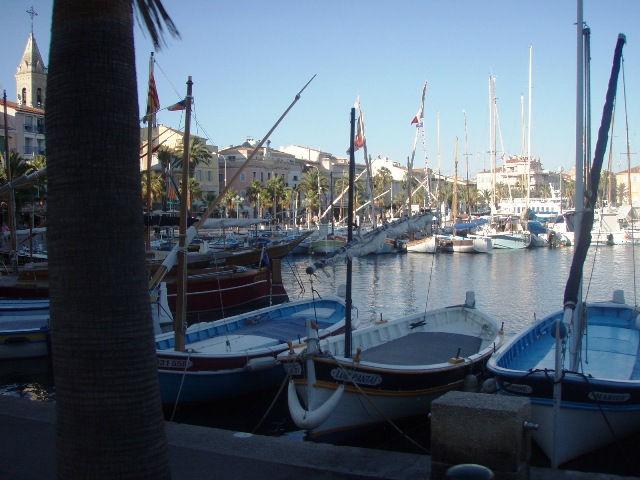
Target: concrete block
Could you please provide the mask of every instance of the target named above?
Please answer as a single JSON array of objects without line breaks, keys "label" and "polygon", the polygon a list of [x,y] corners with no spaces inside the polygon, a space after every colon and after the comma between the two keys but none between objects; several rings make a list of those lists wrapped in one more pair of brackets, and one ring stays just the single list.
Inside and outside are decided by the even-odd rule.
[{"label": "concrete block", "polygon": [[444,478],[447,469],[452,466],[462,464],[478,464],[490,468],[494,473],[497,480],[504,479],[525,480],[529,479],[529,466],[531,451],[531,443],[530,434],[524,427],[526,421],[531,421],[531,405],[529,399],[491,394],[452,391],[433,401],[431,409],[431,431],[432,479]]}]

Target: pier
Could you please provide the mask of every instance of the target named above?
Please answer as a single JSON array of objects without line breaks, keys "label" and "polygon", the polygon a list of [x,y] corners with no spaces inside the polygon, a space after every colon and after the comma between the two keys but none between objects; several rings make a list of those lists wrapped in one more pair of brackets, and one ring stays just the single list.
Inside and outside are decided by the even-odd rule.
[{"label": "pier", "polygon": [[[307,480],[354,480],[358,479],[423,480],[431,478],[431,456],[374,450],[354,447],[341,447],[303,442],[218,429],[167,422],[166,428],[173,480],[214,479],[247,479],[268,477],[272,480],[299,478]],[[55,446],[55,404],[51,402],[38,402],[0,394],[0,465],[0,478],[28,480],[55,479],[56,471]],[[538,468],[532,467],[530,473],[531,480],[621,480],[630,477]]]}]

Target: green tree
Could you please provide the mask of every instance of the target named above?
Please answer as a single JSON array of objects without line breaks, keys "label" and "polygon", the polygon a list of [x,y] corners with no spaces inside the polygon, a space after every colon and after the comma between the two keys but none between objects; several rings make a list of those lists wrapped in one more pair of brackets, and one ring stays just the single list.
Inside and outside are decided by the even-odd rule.
[{"label": "green tree", "polygon": [[188,185],[189,197],[193,203],[193,201],[201,200],[203,191],[201,187],[199,182],[193,178],[189,178]]},{"label": "green tree", "polygon": [[[152,171],[151,182],[151,196],[152,204],[157,201],[165,195],[165,183],[160,173]],[[142,185],[141,186],[142,198],[147,198],[147,173],[145,170],[142,174],[141,181]]]},{"label": "green tree", "polygon": [[234,208],[234,197],[238,196],[238,192],[232,187],[230,187],[226,192],[223,199],[225,203],[227,213],[227,217],[230,217],[230,212],[235,209]]},{"label": "green tree", "polygon": [[[56,477],[62,479],[169,479],[171,475],[163,414],[161,407],[145,257],[139,154],[139,119],[134,41],[133,0],[56,0],[53,9],[47,88],[48,222],[49,282],[53,371],[56,383]],[[163,27],[177,33],[159,0],[138,0],[140,16],[158,48]],[[95,252],[109,252],[109,262]]]},{"label": "green tree", "polygon": [[328,182],[325,176],[321,174],[317,168],[308,168],[302,177],[299,186],[304,193],[305,197],[308,201],[309,208],[314,212],[317,212],[321,207],[321,195],[326,193],[328,190]]},{"label": "green tree", "polygon": [[269,200],[273,208],[272,215],[273,215],[273,219],[277,219],[277,213],[278,207],[283,205],[285,185],[284,178],[281,176],[276,176],[267,181],[267,185],[264,191],[265,195]]},{"label": "green tree", "polygon": [[479,192],[479,199],[483,208],[490,208],[491,200],[491,191],[489,190],[483,190]]},{"label": "green tree", "polygon": [[[15,151],[11,151],[9,155],[9,165],[12,181],[22,176],[27,175],[37,170],[32,163]],[[16,212],[19,212],[25,203],[31,201],[33,196],[33,190],[18,189],[14,191],[15,204],[14,208]],[[2,159],[2,164],[5,168],[0,168],[0,185],[5,185],[8,179],[4,157]]]},{"label": "green tree", "polygon": [[[205,144],[204,140],[199,137],[191,137],[189,151],[189,164],[188,166],[189,170],[188,174],[189,178],[194,178],[195,171],[198,166],[204,165],[209,166],[212,159],[212,155]],[[184,151],[183,147],[176,151],[177,156],[174,162],[175,169],[176,168],[182,169]],[[192,200],[191,196],[189,191],[188,205],[191,205]]]},{"label": "green tree", "polygon": [[259,215],[258,209],[258,205],[261,197],[261,193],[263,189],[262,185],[259,181],[254,179],[249,187],[247,187],[245,191],[246,195],[246,200],[252,205],[254,213],[254,217]]},{"label": "green tree", "polygon": [[374,176],[374,197],[378,197],[376,203],[378,209],[382,211],[386,205],[386,195],[382,195],[387,189],[387,185],[390,185],[393,177],[391,171],[385,167],[381,167]]},{"label": "green tree", "polygon": [[[197,167],[203,165],[209,166],[212,159],[213,158],[211,153],[204,142],[204,140],[199,137],[192,137],[190,141],[189,158],[189,177],[193,177]],[[181,169],[183,160],[184,152],[183,148],[179,148],[176,152],[176,158],[174,162],[174,167]]]}]

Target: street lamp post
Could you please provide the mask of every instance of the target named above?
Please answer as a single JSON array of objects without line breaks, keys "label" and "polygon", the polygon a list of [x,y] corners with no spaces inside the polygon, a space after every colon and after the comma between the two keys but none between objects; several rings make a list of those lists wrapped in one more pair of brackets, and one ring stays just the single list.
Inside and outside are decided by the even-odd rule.
[{"label": "street lamp post", "polygon": [[234,201],[236,204],[236,210],[237,218],[239,218],[240,210],[239,212],[240,207],[240,203],[241,205],[244,201],[244,198],[237,195],[234,197]]}]

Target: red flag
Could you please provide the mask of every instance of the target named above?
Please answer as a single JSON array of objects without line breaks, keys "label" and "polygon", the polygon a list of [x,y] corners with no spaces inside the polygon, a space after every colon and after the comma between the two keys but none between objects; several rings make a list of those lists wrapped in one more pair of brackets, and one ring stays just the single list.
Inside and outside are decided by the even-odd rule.
[{"label": "red flag", "polygon": [[418,112],[411,122],[412,126],[414,124],[419,124],[421,121],[423,117],[423,113],[425,96],[427,84],[426,80],[425,83],[423,87],[422,95],[422,99],[420,108]]},{"label": "red flag", "polygon": [[148,98],[147,111],[147,115],[153,114],[157,112],[160,108],[160,104],[155,82],[153,72],[151,72],[149,82]]},{"label": "red flag", "polygon": [[354,140],[354,152],[358,150],[364,146],[365,140],[364,128],[363,117],[362,111],[359,112],[359,117]]}]

